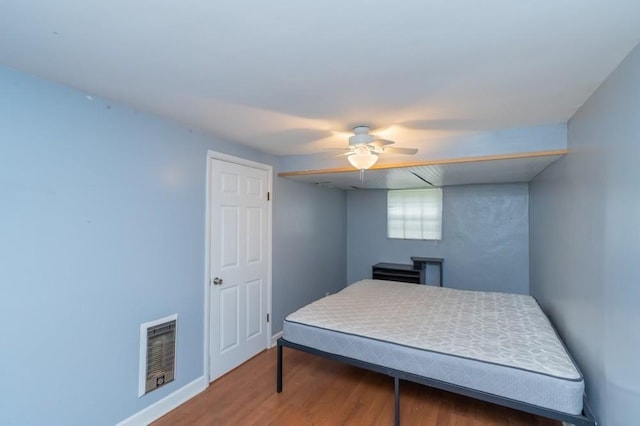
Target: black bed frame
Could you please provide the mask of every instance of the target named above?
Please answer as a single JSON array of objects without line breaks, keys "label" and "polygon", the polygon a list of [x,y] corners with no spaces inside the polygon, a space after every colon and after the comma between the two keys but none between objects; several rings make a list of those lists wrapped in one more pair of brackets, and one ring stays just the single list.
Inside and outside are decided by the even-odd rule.
[{"label": "black bed frame", "polygon": [[519,410],[541,416],[569,423],[578,426],[596,426],[596,422],[585,397],[583,403],[583,411],[581,415],[573,415],[500,396],[422,376],[367,362],[323,351],[288,341],[281,337],[277,341],[277,392],[281,394],[283,387],[282,375],[283,371],[283,347],[287,347],[341,362],[351,365],[387,375],[394,378],[395,390],[395,425],[400,426],[400,380],[406,380],[439,389]]}]

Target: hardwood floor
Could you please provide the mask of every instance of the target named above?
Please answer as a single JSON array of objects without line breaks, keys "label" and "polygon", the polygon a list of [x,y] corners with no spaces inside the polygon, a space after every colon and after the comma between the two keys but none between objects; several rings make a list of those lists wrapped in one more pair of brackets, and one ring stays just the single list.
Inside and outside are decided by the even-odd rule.
[{"label": "hardwood floor", "polygon": [[[276,394],[276,349],[265,351],[211,384],[207,390],[153,423],[154,426],[203,425],[393,425],[394,401],[393,379],[389,377],[290,349],[284,348],[284,388],[281,394]],[[460,426],[517,425],[560,426],[561,423],[465,397],[403,381],[401,385],[401,422],[402,426],[425,425],[456,425]]]}]

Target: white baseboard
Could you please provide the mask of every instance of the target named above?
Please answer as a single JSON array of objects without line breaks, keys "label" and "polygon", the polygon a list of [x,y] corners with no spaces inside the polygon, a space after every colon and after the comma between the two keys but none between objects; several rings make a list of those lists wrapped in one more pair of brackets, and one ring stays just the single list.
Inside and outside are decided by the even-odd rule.
[{"label": "white baseboard", "polygon": [[[198,394],[205,390],[208,386],[205,376],[202,376],[155,403],[117,424],[116,426],[138,426],[147,425],[156,420]],[[272,336],[271,341],[271,347],[277,346],[277,340],[283,335],[282,331]]]},{"label": "white baseboard", "polygon": [[207,388],[208,384],[205,376],[202,376],[144,409],[119,423],[117,426],[140,426],[149,424],[203,391]]},{"label": "white baseboard", "polygon": [[278,339],[283,336],[283,331],[279,332],[272,336],[271,347],[272,347],[276,346],[277,342]]}]

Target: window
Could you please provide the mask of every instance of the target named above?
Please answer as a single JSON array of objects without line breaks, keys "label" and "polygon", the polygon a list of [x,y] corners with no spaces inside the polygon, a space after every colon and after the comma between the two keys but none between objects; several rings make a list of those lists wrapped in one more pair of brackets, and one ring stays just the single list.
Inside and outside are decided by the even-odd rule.
[{"label": "window", "polygon": [[437,240],[442,239],[442,189],[389,190],[387,204],[388,238],[408,239]]}]

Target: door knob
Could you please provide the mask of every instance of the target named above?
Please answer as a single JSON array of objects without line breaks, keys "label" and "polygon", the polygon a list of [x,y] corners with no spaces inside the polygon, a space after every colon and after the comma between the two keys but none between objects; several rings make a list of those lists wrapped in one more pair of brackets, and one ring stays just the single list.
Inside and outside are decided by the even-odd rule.
[{"label": "door knob", "polygon": [[213,284],[216,285],[221,285],[223,284],[223,280],[221,278],[217,277],[216,276],[213,280]]}]

